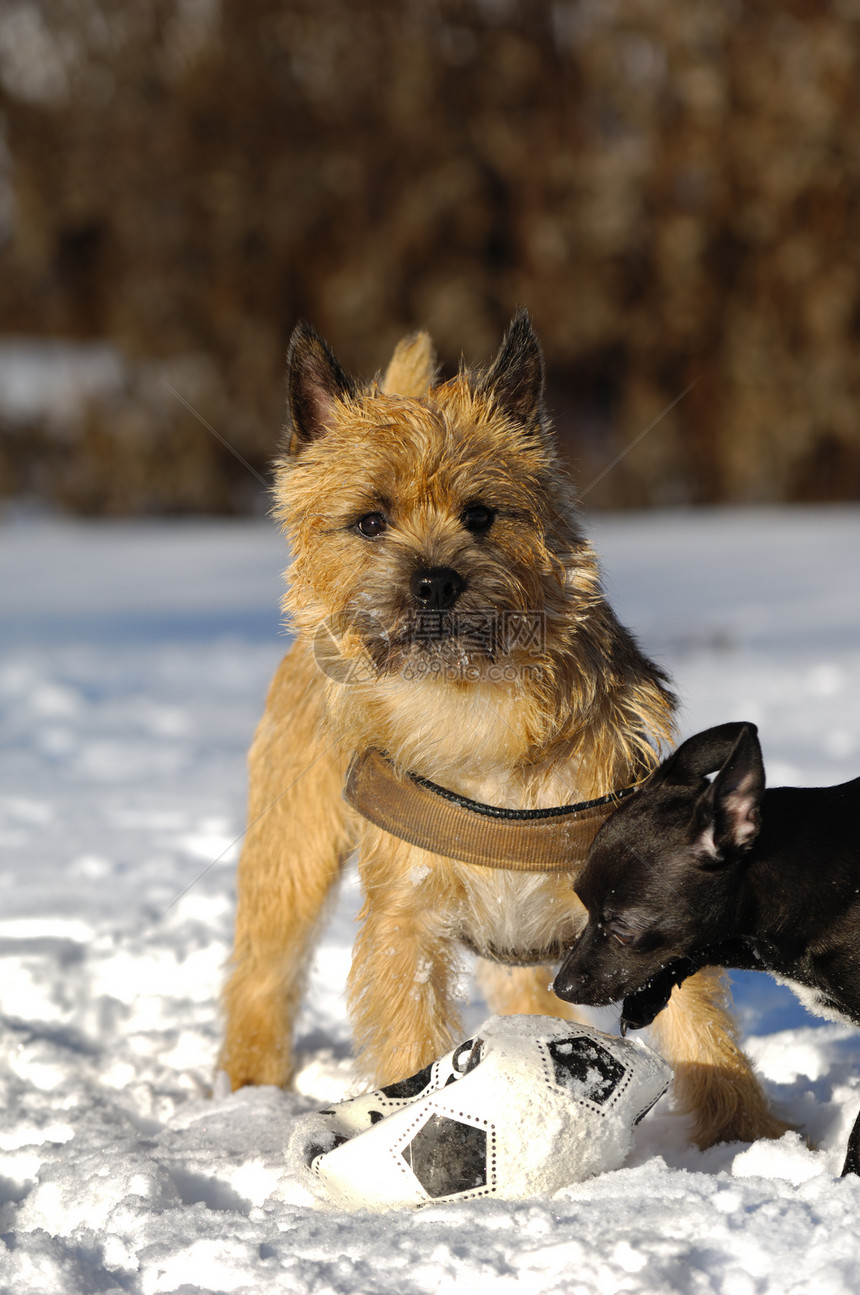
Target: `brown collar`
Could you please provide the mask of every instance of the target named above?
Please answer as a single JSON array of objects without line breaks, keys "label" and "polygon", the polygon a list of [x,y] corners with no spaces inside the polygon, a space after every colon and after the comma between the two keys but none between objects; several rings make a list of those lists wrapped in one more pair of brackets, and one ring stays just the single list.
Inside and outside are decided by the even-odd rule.
[{"label": "brown collar", "polygon": [[471,800],[412,773],[400,774],[382,753],[373,749],[354,754],[347,775],[343,796],[351,806],[372,823],[395,836],[432,853],[479,866],[530,872],[577,872],[598,829],[622,799],[636,789],[631,786],[588,802],[533,810],[506,809]]}]

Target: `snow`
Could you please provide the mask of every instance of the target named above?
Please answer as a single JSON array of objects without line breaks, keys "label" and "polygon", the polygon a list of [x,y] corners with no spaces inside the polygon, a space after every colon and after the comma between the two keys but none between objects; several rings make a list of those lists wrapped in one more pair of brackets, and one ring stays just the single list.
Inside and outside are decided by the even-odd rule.
[{"label": "snow", "polygon": [[[4,338],[0,343],[0,415],[10,422],[44,419],[54,425],[68,423],[80,416],[82,406],[95,396],[115,394],[121,390],[126,374],[120,354],[107,343],[77,343],[54,339],[28,338]],[[0,24],[0,50],[2,50],[2,24]]]},{"label": "snow", "polygon": [[[217,999],[231,934],[234,871],[244,819],[244,757],[272,670],[285,646],[277,610],[285,551],[267,523],[85,524],[9,517],[0,527],[0,842],[5,877],[0,932],[0,1290],[47,1295],[98,1292],[288,1292],[292,1295],[421,1295],[459,1285],[474,1292],[755,1295],[858,1290],[860,1179],[838,1178],[848,1132],[860,1104],[860,1039],[848,1026],[815,1021],[782,986],[754,972],[736,977],[736,998],[747,1044],[773,1100],[801,1130],[776,1142],[691,1149],[684,1121],[665,1097],[642,1122],[625,1167],[528,1202],[475,1201],[379,1215],[324,1211],[287,1165],[285,1149],[296,1118],[354,1093],[343,995],[358,896],[351,874],[321,945],[298,1029],[301,1065],[295,1093],[260,1088],[231,1095],[215,1068],[220,1029]],[[833,783],[856,775],[860,764],[860,507],[692,512],[593,518],[591,525],[618,613],[671,673],[683,700],[683,733],[731,718],[759,723],[770,783]],[[477,999],[466,1012],[469,1030],[488,1014]]]}]

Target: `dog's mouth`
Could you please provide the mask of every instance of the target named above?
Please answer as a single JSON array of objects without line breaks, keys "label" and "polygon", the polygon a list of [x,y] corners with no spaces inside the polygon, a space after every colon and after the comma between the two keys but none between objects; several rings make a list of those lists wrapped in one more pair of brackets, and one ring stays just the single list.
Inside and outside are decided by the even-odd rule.
[{"label": "dog's mouth", "polygon": [[651,1024],[655,1018],[667,1005],[673,990],[697,970],[701,965],[686,957],[679,957],[671,960],[662,967],[636,992],[626,996],[623,1001],[621,1016],[621,1032],[625,1035],[628,1029],[641,1029]]},{"label": "dog's mouth", "polygon": [[457,633],[456,628],[441,627],[433,630],[424,629],[417,636],[408,631],[390,635],[371,637],[365,640],[365,646],[378,672],[382,674],[406,673],[416,675],[433,672],[434,668],[465,670],[477,664],[493,663],[494,655],[472,640]]},{"label": "dog's mouth", "polygon": [[504,650],[504,646],[500,614],[481,609],[471,610],[459,608],[441,611],[423,610],[409,613],[404,619],[400,639],[411,648],[432,653],[442,648],[453,647],[469,656],[496,659]]},{"label": "dog's mouth", "polygon": [[419,675],[453,671],[464,676],[492,667],[510,663],[512,646],[516,647],[509,622],[512,615],[493,611],[459,609],[409,612],[389,631],[380,633],[378,628],[364,637],[365,646],[377,670],[385,674],[401,673]]},{"label": "dog's mouth", "polygon": [[476,663],[492,663],[498,660],[500,644],[485,615],[448,611],[385,615],[351,607],[336,620],[325,623],[316,635],[314,647],[318,663],[331,677],[362,678],[360,658],[379,676],[432,668],[434,662],[441,666],[465,668]]},{"label": "dog's mouth", "polygon": [[336,677],[345,673],[350,681],[365,677],[358,662],[361,655],[365,668],[378,677],[400,676],[409,679],[436,678],[465,681],[493,679],[513,682],[523,673],[542,669],[546,648],[546,618],[542,613],[512,608],[472,607],[458,602],[457,607],[441,609],[404,608],[393,605],[388,609],[347,608],[336,623],[327,628],[323,646],[335,665],[326,672]]}]

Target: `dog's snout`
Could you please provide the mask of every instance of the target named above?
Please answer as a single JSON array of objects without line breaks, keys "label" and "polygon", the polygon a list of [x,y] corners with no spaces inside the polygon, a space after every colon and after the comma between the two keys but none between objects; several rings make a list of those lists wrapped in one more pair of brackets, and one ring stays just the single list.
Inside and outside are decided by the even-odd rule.
[{"label": "dog's snout", "polygon": [[590,978],[588,972],[570,956],[562,965],[556,976],[552,985],[552,990],[562,1001],[579,1002],[583,1001],[588,989]]},{"label": "dog's snout", "polygon": [[436,567],[417,570],[411,577],[411,591],[420,607],[427,610],[447,610],[454,605],[465,587],[465,582],[462,577],[455,569],[448,567]]}]

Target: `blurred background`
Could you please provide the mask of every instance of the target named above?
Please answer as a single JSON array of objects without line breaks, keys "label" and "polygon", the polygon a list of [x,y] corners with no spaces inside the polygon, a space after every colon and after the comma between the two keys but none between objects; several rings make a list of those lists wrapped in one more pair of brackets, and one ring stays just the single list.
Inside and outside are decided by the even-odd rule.
[{"label": "blurred background", "polygon": [[577,480],[585,487],[671,404],[653,430],[589,491],[588,505],[618,508],[721,502],[829,501],[860,498],[860,0],[341,0],[4,0],[0,9],[0,500],[90,515],[258,513],[266,507],[265,479],[283,418],[285,348],[297,317],[312,321],[351,371],[372,376],[405,330],[429,327],[446,369],[490,359],[516,306],[530,309],[546,350],[550,403]]}]

